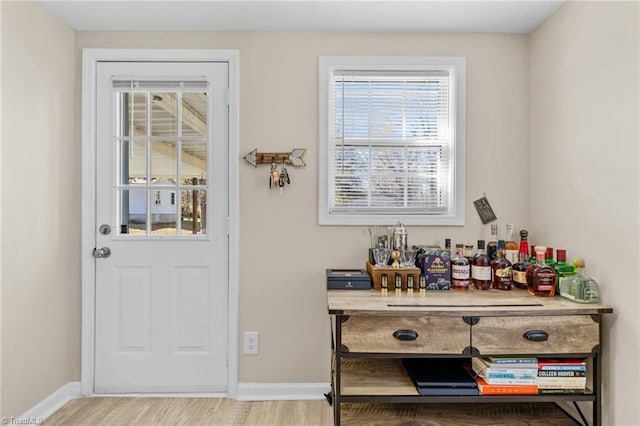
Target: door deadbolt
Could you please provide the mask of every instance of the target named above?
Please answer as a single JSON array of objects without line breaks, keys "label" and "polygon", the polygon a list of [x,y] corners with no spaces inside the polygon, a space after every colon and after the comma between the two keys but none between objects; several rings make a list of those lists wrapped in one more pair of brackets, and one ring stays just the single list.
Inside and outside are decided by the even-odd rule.
[{"label": "door deadbolt", "polygon": [[102,224],[99,228],[99,230],[100,234],[105,235],[109,235],[111,232],[111,228],[110,226],[106,224]]},{"label": "door deadbolt", "polygon": [[94,248],[93,253],[94,258],[107,258],[110,256],[111,252],[110,248],[106,247],[101,247],[103,248]]}]

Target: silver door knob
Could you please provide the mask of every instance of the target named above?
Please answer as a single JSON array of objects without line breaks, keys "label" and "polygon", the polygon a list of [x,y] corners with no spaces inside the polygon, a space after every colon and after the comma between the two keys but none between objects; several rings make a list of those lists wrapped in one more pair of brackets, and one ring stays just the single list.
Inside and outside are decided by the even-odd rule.
[{"label": "silver door knob", "polygon": [[111,252],[110,248],[106,247],[101,247],[103,248],[94,248],[93,252],[93,256],[96,258],[106,258],[110,256]]}]

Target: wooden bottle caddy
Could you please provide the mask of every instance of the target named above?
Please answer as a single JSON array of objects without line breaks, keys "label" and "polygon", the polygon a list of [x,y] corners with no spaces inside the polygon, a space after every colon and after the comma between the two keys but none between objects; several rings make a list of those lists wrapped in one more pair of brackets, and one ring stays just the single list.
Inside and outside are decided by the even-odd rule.
[{"label": "wooden bottle caddy", "polygon": [[383,267],[378,267],[366,261],[366,269],[373,281],[373,287],[376,291],[381,289],[382,274],[387,274],[388,280],[388,290],[392,292],[395,288],[395,279],[396,273],[400,273],[401,277],[403,291],[407,289],[407,278],[409,275],[413,275],[414,289],[418,288],[420,269],[416,267],[403,267],[399,268]]}]

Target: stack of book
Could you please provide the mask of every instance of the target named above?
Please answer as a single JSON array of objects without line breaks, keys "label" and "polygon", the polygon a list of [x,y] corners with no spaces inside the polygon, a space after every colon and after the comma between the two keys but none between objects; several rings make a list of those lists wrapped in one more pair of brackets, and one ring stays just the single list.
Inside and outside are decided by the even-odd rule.
[{"label": "stack of book", "polygon": [[538,395],[538,386],[537,382],[539,370],[537,358],[476,357],[472,357],[472,366],[473,370],[476,375],[476,381],[478,385],[478,389],[481,395],[506,395],[510,394],[531,395]]},{"label": "stack of book", "polygon": [[583,359],[539,359],[538,364],[537,382],[540,394],[580,394],[585,393],[586,385],[586,361]]}]

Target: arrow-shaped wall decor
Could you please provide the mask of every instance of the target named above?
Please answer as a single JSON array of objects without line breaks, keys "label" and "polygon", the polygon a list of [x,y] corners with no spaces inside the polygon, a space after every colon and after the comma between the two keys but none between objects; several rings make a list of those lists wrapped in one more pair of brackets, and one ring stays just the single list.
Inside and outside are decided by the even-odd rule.
[{"label": "arrow-shaped wall decor", "polygon": [[270,164],[275,163],[279,165],[283,163],[292,165],[295,167],[307,167],[302,158],[301,158],[306,151],[306,149],[300,149],[298,148],[286,153],[282,152],[273,153],[265,152],[259,152],[255,149],[246,154],[243,159],[255,167],[259,164]]}]

